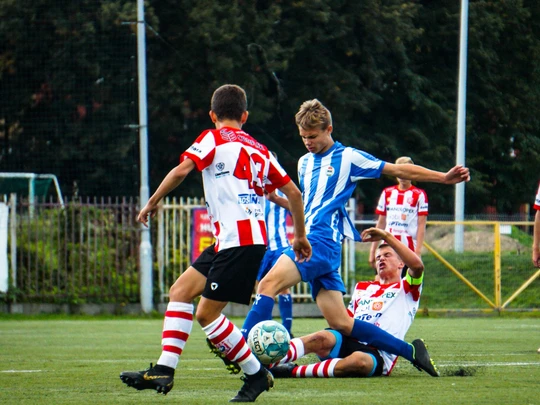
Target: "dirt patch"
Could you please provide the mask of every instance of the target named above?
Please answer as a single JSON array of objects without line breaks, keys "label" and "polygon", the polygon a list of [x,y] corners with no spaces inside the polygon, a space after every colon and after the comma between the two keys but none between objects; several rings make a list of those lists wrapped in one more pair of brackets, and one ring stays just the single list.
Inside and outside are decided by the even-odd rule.
[{"label": "dirt patch", "polygon": [[[438,251],[454,251],[454,226],[428,226],[426,232],[425,241]],[[490,252],[494,251],[494,231],[473,230],[464,232],[464,250],[474,252]],[[501,250],[507,252],[511,251],[522,252],[529,250],[529,247],[522,245],[516,240],[507,235],[501,235]],[[359,251],[369,251],[371,243],[356,243],[356,249]]]},{"label": "dirt patch", "polygon": [[[481,252],[494,251],[494,232],[486,231],[478,231],[465,231],[464,234],[463,246],[465,251]],[[446,230],[434,228],[427,228],[425,241],[439,251],[450,251],[454,249],[454,233],[449,231],[448,226]],[[516,240],[507,235],[501,235],[501,250],[506,252],[511,251],[523,251],[527,248],[522,245]]]}]

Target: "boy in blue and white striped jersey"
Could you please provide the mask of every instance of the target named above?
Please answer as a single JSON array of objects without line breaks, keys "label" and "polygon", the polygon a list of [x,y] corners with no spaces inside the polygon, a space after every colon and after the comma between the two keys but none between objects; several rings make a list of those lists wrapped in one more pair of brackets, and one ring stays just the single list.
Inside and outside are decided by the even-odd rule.
[{"label": "boy in blue and white striped jersey", "polygon": [[470,180],[468,167],[455,166],[446,173],[435,171],[414,164],[395,164],[383,161],[363,151],[343,145],[332,138],[333,127],[331,113],[318,99],[303,102],[295,117],[301,139],[309,152],[298,161],[298,174],[304,204],[306,231],[314,253],[309,261],[297,262],[291,249],[285,250],[275,265],[259,284],[255,301],[243,325],[242,332],[245,337],[253,325],[263,320],[270,319],[275,296],[283,289],[304,281],[310,284],[312,295],[330,328],[387,352],[402,356],[431,375],[435,375],[431,361],[424,346],[418,347],[396,338],[374,325],[349,316],[343,300],[346,290],[339,272],[341,261],[341,242],[346,237],[361,242],[361,237],[346,212],[345,205],[355,189],[357,180],[379,178],[382,174],[419,181],[453,184]]},{"label": "boy in blue and white striped jersey", "polygon": [[[288,238],[287,229],[287,217],[292,218],[288,204],[288,200],[284,194],[276,189],[272,194],[266,194],[267,199],[265,207],[265,219],[267,230],[267,249],[261,263],[257,277],[257,283],[261,281],[275,264],[285,249],[291,246]],[[278,293],[278,305],[283,325],[292,337],[292,326],[293,316],[292,307],[293,305],[290,288],[286,288]],[[278,160],[277,154],[273,151],[270,151],[274,157]]]}]

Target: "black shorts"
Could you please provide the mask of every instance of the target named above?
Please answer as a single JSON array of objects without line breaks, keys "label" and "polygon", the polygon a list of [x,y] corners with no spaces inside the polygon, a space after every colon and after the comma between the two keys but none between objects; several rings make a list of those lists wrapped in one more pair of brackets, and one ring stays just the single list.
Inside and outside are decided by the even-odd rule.
[{"label": "black shorts", "polygon": [[202,294],[203,297],[217,301],[238,303],[248,305],[250,304],[253,291],[260,264],[266,250],[266,245],[256,245],[237,247],[226,249],[215,253],[215,245],[211,245],[203,251],[199,257],[192,265],[195,269],[207,278],[205,288]]},{"label": "black shorts", "polygon": [[383,369],[384,361],[378,350],[370,346],[361,343],[357,340],[352,337],[346,336],[336,331],[332,331],[332,333],[338,333],[342,336],[342,341],[337,358],[344,358],[350,355],[355,352],[361,352],[369,354],[373,356],[377,364],[374,372],[371,376],[373,377],[382,375]]}]

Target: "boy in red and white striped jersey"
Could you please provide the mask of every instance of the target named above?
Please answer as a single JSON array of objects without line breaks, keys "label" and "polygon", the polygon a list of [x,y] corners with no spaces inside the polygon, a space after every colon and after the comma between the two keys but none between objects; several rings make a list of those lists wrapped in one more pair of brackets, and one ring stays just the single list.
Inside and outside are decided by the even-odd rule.
[{"label": "boy in red and white striped jersey", "polygon": [[238,328],[223,315],[222,311],[229,302],[249,304],[261,260],[266,250],[267,237],[264,213],[264,192],[272,193],[276,188],[286,194],[294,221],[294,241],[291,245],[299,262],[311,257],[311,247],[307,239],[304,224],[303,205],[300,191],[267,148],[241,129],[248,117],[246,93],[237,85],[223,85],[212,95],[210,117],[216,128],[203,131],[190,147],[181,155],[180,164],[169,172],[138,216],[138,220],[144,224],[157,213],[160,200],[179,185],[194,168],[202,172],[206,204],[216,243],[204,251],[198,259],[179,277],[171,288],[163,327],[161,355],[155,365],[146,370],[120,373],[120,378],[127,385],[139,390],[153,389],[166,395],[174,385],[174,373],[193,324],[193,300],[200,296],[196,317],[208,339],[228,361],[237,363],[245,374],[243,386],[231,402],[253,402],[263,392],[273,386],[273,378],[252,353]]},{"label": "boy in red and white striped jersey", "polygon": [[532,260],[534,266],[540,268],[540,182],[539,185],[535,200],[533,207],[536,211],[534,224],[534,228],[532,252]]},{"label": "boy in red and white striped jersey", "polygon": [[[379,215],[376,227],[387,230],[399,240],[420,256],[421,256],[428,212],[428,199],[425,191],[413,185],[411,180],[398,178],[398,185],[385,188],[381,194],[375,213]],[[373,243],[370,250],[369,263],[375,270],[375,252],[377,248],[377,243]],[[395,160],[395,164],[414,164],[410,157],[403,156]]]}]

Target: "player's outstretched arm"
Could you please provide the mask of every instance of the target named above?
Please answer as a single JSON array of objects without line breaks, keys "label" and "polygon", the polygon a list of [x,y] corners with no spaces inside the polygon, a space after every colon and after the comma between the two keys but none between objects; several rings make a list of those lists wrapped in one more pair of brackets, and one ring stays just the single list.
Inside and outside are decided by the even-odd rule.
[{"label": "player's outstretched arm", "polygon": [[409,179],[415,181],[431,182],[447,184],[455,184],[470,180],[470,176],[469,169],[460,165],[457,165],[445,173],[428,169],[422,166],[410,164],[395,164],[387,162],[383,168],[382,173],[390,176]]},{"label": "player's outstretched arm", "polygon": [[185,177],[195,168],[195,164],[191,159],[187,159],[171,170],[162,181],[155,193],[150,197],[146,205],[141,210],[137,218],[137,220],[147,226],[149,217],[152,218],[156,215],[159,202],[164,197],[181,184]]},{"label": "player's outstretched arm", "polygon": [[287,196],[289,209],[292,216],[294,228],[294,239],[292,243],[292,247],[295,253],[296,259],[299,262],[307,261],[311,258],[312,252],[311,246],[307,238],[305,228],[303,203],[301,193],[297,186],[291,180],[287,184],[279,189]]}]

